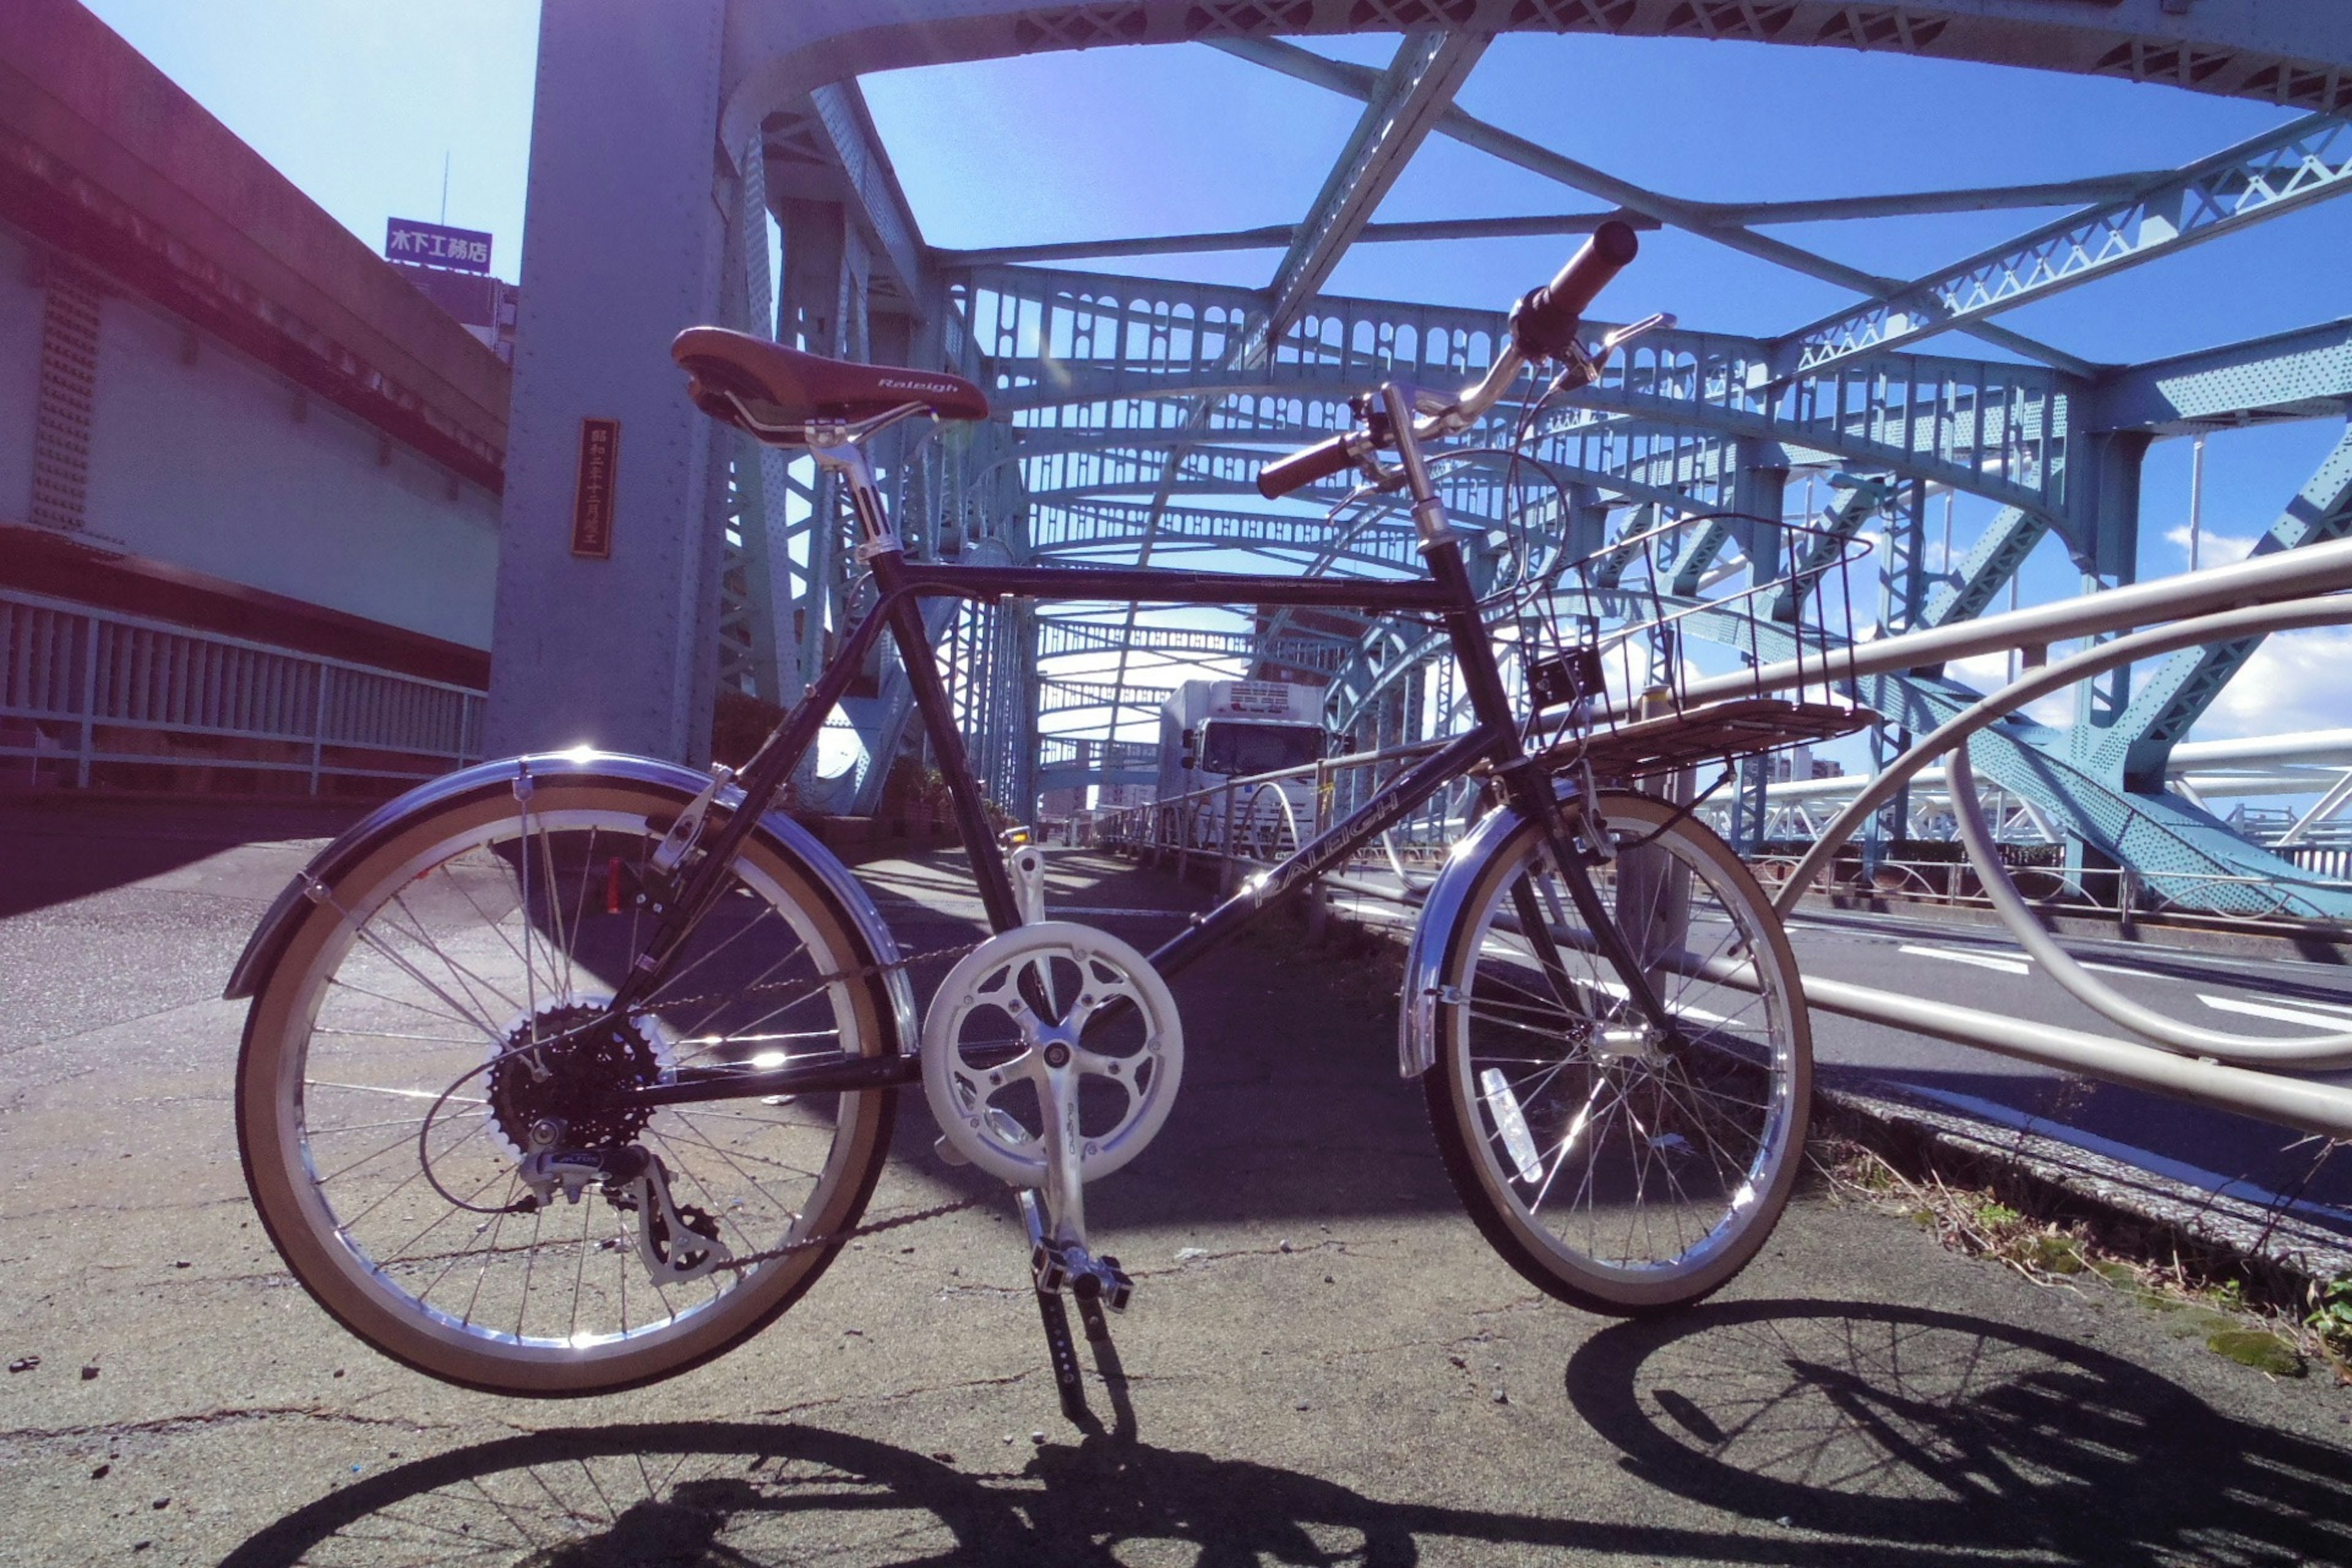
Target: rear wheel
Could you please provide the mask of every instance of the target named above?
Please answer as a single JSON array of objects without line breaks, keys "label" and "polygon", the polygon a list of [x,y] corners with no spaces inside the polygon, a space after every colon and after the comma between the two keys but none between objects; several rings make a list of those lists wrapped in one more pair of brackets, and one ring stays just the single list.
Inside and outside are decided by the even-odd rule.
[{"label": "rear wheel", "polygon": [[525,801],[506,790],[420,814],[332,884],[322,887],[250,1009],[239,1072],[238,1122],[248,1184],[268,1231],[298,1279],[349,1330],[411,1367],[478,1389],[538,1395],[600,1393],[676,1373],[730,1347],[785,1310],[821,1274],[837,1247],[823,1245],[686,1280],[656,1279],[639,1252],[641,1219],[629,1190],[590,1186],[571,1203],[535,1204],[518,1173],[534,1131],[560,1124],[565,1149],[645,1149],[661,1163],[680,1220],[738,1259],[854,1226],[887,1156],[894,1089],[630,1108],[609,1092],[682,1067],[776,1066],[793,1059],[894,1053],[900,1047],[887,986],[859,933],[787,847],[761,833],[746,841],[716,902],[649,998],[618,1025],[598,1021],[656,924],[638,900],[641,870],[686,802],[671,791],[611,777],[539,777]]},{"label": "rear wheel", "polygon": [[1795,1182],[1811,1093],[1810,1027],[1792,956],[1763,890],[1716,834],[1663,802],[1618,793],[1600,801],[1616,856],[1590,872],[1597,892],[1675,1022],[1679,1039],[1662,1039],[1633,1012],[1622,981],[1597,952],[1536,823],[1506,838],[1475,872],[1454,927],[1444,935],[1437,1060],[1423,1081],[1438,1143],[1458,1191],[1485,1236],[1523,1276],[1549,1293],[1591,1310],[1629,1316],[1694,1302],[1728,1281],[1765,1242]]}]

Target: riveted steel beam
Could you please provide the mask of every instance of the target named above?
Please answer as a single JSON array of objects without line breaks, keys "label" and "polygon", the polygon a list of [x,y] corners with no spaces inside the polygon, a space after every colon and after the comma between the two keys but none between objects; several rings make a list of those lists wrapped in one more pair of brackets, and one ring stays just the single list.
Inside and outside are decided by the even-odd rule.
[{"label": "riveted steel beam", "polygon": [[2100,378],[2086,401],[2090,426],[2098,429],[2137,429],[2163,435],[2268,421],[2338,416],[2352,411],[2352,318],[2116,370]]},{"label": "riveted steel beam", "polygon": [[[2132,790],[2159,790],[2170,751],[2252,656],[2263,639],[2257,637],[2177,653],[2151,672],[2112,728],[2078,737],[2088,765],[2116,775]],[[2263,557],[2342,538],[2352,531],[2352,433],[2346,434],[2273,526],[2256,542],[2251,557]]]},{"label": "riveted steel beam", "polygon": [[[1650,190],[1552,151],[1455,109],[1437,121],[1442,133],[1549,179],[1761,259],[1871,296],[1895,282],[1840,263],[1797,246],[1711,216],[1697,205]],[[1219,43],[1225,51],[1349,96],[1366,98],[1374,89],[1361,68],[1328,60],[1312,52],[1267,38]],[[2094,369],[2088,362],[2011,331],[1987,324],[1970,330],[1985,341],[2077,374]]]},{"label": "riveted steel beam", "polygon": [[1848,358],[1947,331],[2243,228],[2352,188],[2352,121],[2328,114],[2309,116],[2199,161],[2116,202],[2092,207],[1874,297],[1791,333],[1775,347],[1779,367],[1789,373],[1821,370]]}]

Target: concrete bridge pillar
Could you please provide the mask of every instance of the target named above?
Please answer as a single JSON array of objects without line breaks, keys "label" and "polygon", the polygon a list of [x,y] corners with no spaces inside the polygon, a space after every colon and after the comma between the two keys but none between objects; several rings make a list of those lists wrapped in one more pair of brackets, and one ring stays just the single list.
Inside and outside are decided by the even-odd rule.
[{"label": "concrete bridge pillar", "polygon": [[[716,319],[727,230],[713,195],[714,129],[719,115],[724,0],[563,0],[542,16],[488,721],[492,753],[586,743],[686,761],[707,754],[717,662],[720,510],[725,502],[726,455],[718,427],[688,405],[667,346],[681,328]],[[583,479],[583,442],[604,426],[614,423],[604,553],[599,554],[599,475]]]}]

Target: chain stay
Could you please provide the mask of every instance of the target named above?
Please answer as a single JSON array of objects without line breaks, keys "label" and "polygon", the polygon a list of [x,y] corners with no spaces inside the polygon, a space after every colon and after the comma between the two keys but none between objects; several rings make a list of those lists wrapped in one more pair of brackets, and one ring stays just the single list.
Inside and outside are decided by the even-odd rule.
[{"label": "chain stay", "polygon": [[[992,1194],[982,1194],[815,1237],[806,1237],[760,1252],[732,1258],[715,1266],[711,1271],[740,1273],[771,1261],[809,1250],[834,1246],[975,1208],[988,1203]],[[960,947],[923,951],[896,960],[808,979],[777,982],[708,996],[663,1000],[666,1006],[690,1006],[777,990],[816,986],[861,980],[919,964],[956,961],[982,948],[992,937]]]}]

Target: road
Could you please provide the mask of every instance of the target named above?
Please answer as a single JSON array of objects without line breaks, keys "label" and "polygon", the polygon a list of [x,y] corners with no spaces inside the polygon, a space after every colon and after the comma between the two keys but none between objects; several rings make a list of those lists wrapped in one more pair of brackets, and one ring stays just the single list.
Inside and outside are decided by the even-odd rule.
[{"label": "road", "polygon": [[[1279,934],[1237,947],[1176,983],[1192,1043],[1182,1101],[1159,1142],[1089,1197],[1096,1230],[1139,1276],[1139,1298],[1091,1386],[1101,1430],[1081,1435],[1057,1417],[1008,1204],[1000,1202],[862,1244],[777,1326],[709,1367],[631,1394],[550,1405],[453,1391],[382,1360],[336,1329],[279,1268],[244,1198],[227,1105],[241,1008],[215,998],[247,929],[313,845],[199,813],[42,814],[0,813],[8,894],[1,915],[0,1360],[26,1369],[0,1375],[0,1563],[2336,1563],[2352,1559],[2352,1396],[2320,1376],[2280,1383],[2208,1352],[2184,1321],[2105,1288],[2041,1289],[1997,1265],[1948,1253],[1907,1220],[1814,1194],[1795,1203],[1766,1253],[1712,1305],[1650,1325],[1609,1324],[1535,1295],[1487,1252],[1452,1201],[1413,1089],[1393,1075],[1391,1007],[1378,973]],[[1180,920],[1186,891],[1118,863],[1069,856],[1052,873],[1059,908],[1149,910],[1099,917],[1144,941]],[[914,947],[968,941],[979,911],[939,857],[863,868]],[[987,1187],[933,1158],[927,1119],[910,1105],[872,1213],[890,1215]]]},{"label": "road", "polygon": [[[2352,1238],[2352,1162],[2322,1142],[2259,1121],[2062,1075],[2024,1062],[1816,1012],[1817,1055],[1831,1087],[1900,1086],[1904,1095],[1971,1117],[2036,1131],[2203,1188],[2262,1204],[2292,1203],[2303,1221]],[[1997,929],[1878,916],[1800,915],[1791,927],[1801,963],[1811,974],[2019,1016],[2110,1037],[2121,1032],[2066,992]],[[2121,993],[2160,1013],[2210,1028],[2281,1038],[2352,1029],[2352,970],[2334,965],[2125,942],[2068,939],[2068,951]]]}]

